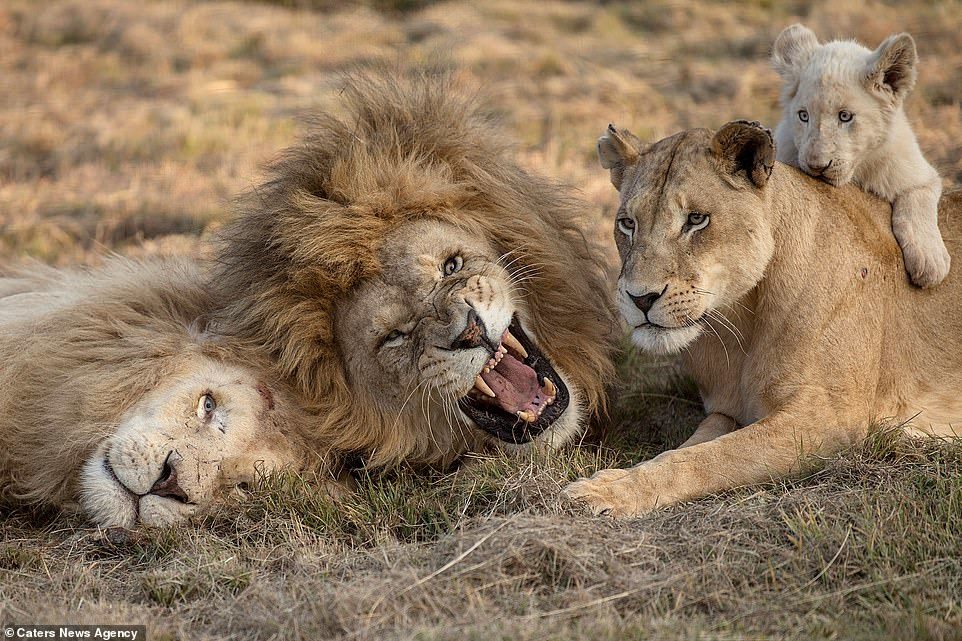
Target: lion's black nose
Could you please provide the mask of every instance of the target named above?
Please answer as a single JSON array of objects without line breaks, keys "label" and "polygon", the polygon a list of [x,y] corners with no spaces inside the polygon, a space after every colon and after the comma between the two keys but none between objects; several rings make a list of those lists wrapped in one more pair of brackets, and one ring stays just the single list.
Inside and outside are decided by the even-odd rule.
[{"label": "lion's black nose", "polygon": [[178,481],[177,465],[182,458],[174,452],[170,452],[165,460],[161,475],[148,492],[158,496],[172,498],[185,503],[189,500],[186,492],[179,486]]},{"label": "lion's black nose", "polygon": [[657,299],[661,296],[663,292],[652,292],[638,296],[634,295],[627,291],[626,293],[638,309],[642,311],[645,315],[649,312]]},{"label": "lion's black nose", "polygon": [[451,349],[468,349],[475,348],[487,343],[487,336],[485,324],[473,308],[468,310],[466,325],[464,329],[454,341],[451,346]]}]

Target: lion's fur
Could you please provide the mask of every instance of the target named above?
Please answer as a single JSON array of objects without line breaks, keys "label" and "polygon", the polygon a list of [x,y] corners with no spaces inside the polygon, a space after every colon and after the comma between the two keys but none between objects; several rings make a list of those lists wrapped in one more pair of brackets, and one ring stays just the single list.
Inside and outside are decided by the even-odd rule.
[{"label": "lion's fur", "polygon": [[[34,264],[0,277],[0,488],[3,494],[23,501],[63,507],[76,505],[81,467],[97,446],[114,432],[122,416],[168,377],[182,375],[200,353],[219,360],[221,348],[208,344],[198,321],[208,313],[211,303],[204,277],[193,261],[177,259],[137,262],[114,258],[103,268],[60,271]],[[278,421],[295,440],[296,415],[291,413]],[[245,367],[263,367],[255,363],[245,362]]]},{"label": "lion's fur", "polygon": [[[906,266],[915,283],[924,286],[937,284],[950,269],[950,257],[938,232],[937,212],[942,182],[935,168],[924,158],[903,106],[915,84],[917,56],[914,40],[906,32],[888,37],[874,52],[854,41],[834,41],[820,44],[813,32],[799,24],[784,29],[775,42],[771,59],[783,82],[781,97],[783,113],[775,133],[779,160],[840,185],[851,181],[893,204],[892,228],[905,254]],[[852,117],[849,122],[841,122],[838,115],[844,110]],[[800,110],[806,114],[806,123],[799,119]],[[831,163],[824,171],[819,168]]]},{"label": "lion's fur", "polygon": [[561,186],[519,168],[492,115],[480,106],[476,95],[463,89],[446,74],[420,74],[398,78],[396,74],[362,73],[349,77],[343,90],[344,113],[315,116],[305,137],[269,166],[267,179],[240,200],[236,217],[222,236],[214,284],[224,299],[216,328],[250,348],[266,350],[318,415],[316,429],[338,449],[376,452],[374,460],[384,463],[424,452],[432,447],[418,427],[407,428],[359,402],[346,377],[334,333],[335,306],[364,281],[382,272],[378,253],[385,236],[406,223],[427,218],[447,222],[511,254],[513,273],[536,267],[539,276],[528,284],[526,301],[549,354],[583,389],[591,412],[602,408],[605,384],[611,375],[612,318],[606,290],[603,252],[585,238],[583,207]]},{"label": "lion's fur", "polygon": [[[629,470],[609,470],[569,487],[569,494],[587,500],[594,508],[624,516],[797,472],[807,456],[830,456],[864,437],[873,424],[894,420],[917,432],[940,436],[962,436],[962,326],[957,309],[962,296],[962,278],[953,270],[939,287],[925,291],[909,284],[898,247],[889,230],[889,205],[854,186],[831,187],[779,162],[766,174],[774,150],[768,133],[754,123],[734,122],[717,132],[690,130],[631,153],[622,173],[620,215],[637,218],[638,243],[625,238],[618,247],[625,262],[621,286],[632,291],[694,291],[700,294],[673,298],[675,310],[664,318],[694,320],[703,331],[685,345],[689,369],[699,387],[708,417],[685,445]],[[665,227],[678,228],[690,210],[710,214],[711,222],[697,237],[664,233]],[[962,190],[942,197],[940,218],[950,230],[962,223]],[[962,236],[948,235],[950,250],[962,251]]]}]

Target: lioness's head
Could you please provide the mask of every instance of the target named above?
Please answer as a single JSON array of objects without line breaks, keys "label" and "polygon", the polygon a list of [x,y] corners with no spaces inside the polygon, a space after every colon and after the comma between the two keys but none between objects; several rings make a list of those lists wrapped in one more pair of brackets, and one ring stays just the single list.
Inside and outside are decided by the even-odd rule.
[{"label": "lioness's head", "polygon": [[217,330],[266,349],[318,415],[317,429],[335,449],[362,451],[374,464],[408,459],[444,461],[492,440],[520,445],[535,440],[559,443],[571,437],[602,402],[604,381],[610,376],[611,313],[606,293],[603,251],[583,235],[583,210],[560,186],[521,170],[479,101],[442,75],[397,79],[388,74],[353,76],[344,90],[345,115],[317,117],[308,136],[271,167],[271,178],[242,202],[240,214],[224,234],[213,288],[224,296]]},{"label": "lioness's head", "polygon": [[657,354],[682,350],[706,330],[713,331],[712,322],[725,323],[716,312],[732,306],[760,280],[773,252],[774,242],[765,199],[765,188],[775,162],[772,133],[756,124],[740,121],[727,124],[716,133],[701,129],[687,131],[647,146],[629,132],[611,125],[597,143],[601,165],[610,170],[612,182],[621,195],[615,221],[615,239],[623,264],[617,283],[618,306],[636,344]]},{"label": "lioness's head", "polygon": [[195,514],[231,488],[254,479],[257,474],[272,471],[294,462],[293,446],[274,425],[275,400],[272,391],[251,372],[197,354],[164,383],[135,403],[123,416],[115,431],[106,436],[84,463],[79,484],[79,501],[86,516],[102,526],[167,525]]},{"label": "lioness's head", "polygon": [[843,185],[850,181],[861,160],[884,142],[889,133],[892,115],[900,108],[915,83],[917,55],[914,40],[906,33],[889,36],[874,52],[853,41],[836,41],[820,44],[812,31],[798,23],[784,30],[773,45],[772,63],[783,80],[781,103],[784,111],[783,120],[790,129],[798,154],[798,167],[835,185]]}]

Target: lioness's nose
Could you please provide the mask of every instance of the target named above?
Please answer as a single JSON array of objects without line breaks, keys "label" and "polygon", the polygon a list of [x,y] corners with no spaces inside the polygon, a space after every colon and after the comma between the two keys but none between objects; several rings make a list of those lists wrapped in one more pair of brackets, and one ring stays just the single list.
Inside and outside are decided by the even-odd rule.
[{"label": "lioness's nose", "polygon": [[652,292],[642,295],[635,295],[627,291],[626,293],[638,309],[642,311],[645,315],[649,312],[657,299],[661,296],[663,292]]},{"label": "lioness's nose", "polygon": [[454,341],[451,346],[451,349],[468,349],[478,347],[487,342],[486,328],[484,322],[472,307],[468,312],[466,325],[464,329]]},{"label": "lioness's nose", "polygon": [[161,475],[148,492],[158,496],[172,498],[184,502],[188,502],[188,494],[178,485],[178,479],[177,466],[181,459],[177,453],[172,451],[166,457]]}]

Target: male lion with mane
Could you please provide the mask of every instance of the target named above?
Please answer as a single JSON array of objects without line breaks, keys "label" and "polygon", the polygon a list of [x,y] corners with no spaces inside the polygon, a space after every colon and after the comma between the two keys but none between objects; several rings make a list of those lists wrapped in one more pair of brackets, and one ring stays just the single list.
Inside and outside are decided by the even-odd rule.
[{"label": "male lion with mane", "polygon": [[[628,470],[605,470],[569,486],[566,493],[587,502],[595,511],[629,517],[663,506],[787,475],[799,469],[800,456],[828,456],[863,438],[872,424],[885,420],[910,421],[911,432],[958,437],[962,417],[962,322],[958,313],[962,282],[952,270],[941,287],[923,291],[910,285],[889,222],[890,206],[853,186],[834,188],[776,161],[772,133],[752,122],[729,122],[716,133],[702,129],[689,130],[648,146],[613,125],[599,141],[599,156],[621,196],[614,231],[623,266],[618,282],[618,304],[637,344],[656,353],[684,351],[709,415],[685,444]],[[962,219],[962,191],[943,196],[939,213],[945,229],[958,229]],[[962,244],[957,233],[946,238],[952,252]]]},{"label": "male lion with mane", "polygon": [[21,502],[78,510],[101,526],[165,525],[191,517],[238,484],[252,481],[261,473],[288,467],[321,469],[322,457],[308,455],[309,436],[293,396],[280,382],[270,379],[267,365],[234,359],[198,329],[197,321],[211,309],[201,272],[188,258],[138,262],[114,259],[98,269],[60,271],[37,265],[0,277],[0,496]]},{"label": "male lion with mane", "polygon": [[602,249],[584,236],[585,209],[561,186],[519,168],[490,113],[444,74],[398,78],[373,73],[351,76],[343,89],[344,109],[340,115],[322,114],[313,120],[308,134],[270,166],[268,180],[240,200],[239,213],[222,236],[213,287],[223,298],[216,328],[240,344],[267,351],[316,415],[316,430],[336,451],[361,453],[372,466],[404,460],[443,465],[493,442],[562,444],[580,433],[588,417],[602,407],[605,384],[612,374],[613,317]]}]

